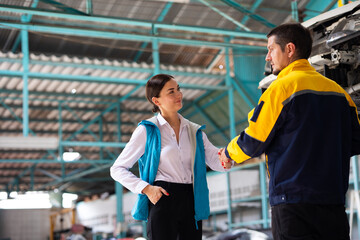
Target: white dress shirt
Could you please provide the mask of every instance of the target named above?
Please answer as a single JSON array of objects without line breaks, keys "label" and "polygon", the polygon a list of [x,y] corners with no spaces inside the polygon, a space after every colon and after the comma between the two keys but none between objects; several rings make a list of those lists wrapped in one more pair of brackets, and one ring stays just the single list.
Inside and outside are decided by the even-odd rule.
[{"label": "white dress shirt", "polygon": [[[188,121],[179,114],[178,114],[180,121],[179,144],[177,141],[175,133],[169,123],[158,113],[157,117],[159,124],[159,128],[161,136],[161,150],[158,170],[155,181],[159,180],[176,183],[192,183],[191,158],[191,148],[188,133]],[[130,140],[116,160],[110,170],[111,176],[113,179],[119,182],[125,187],[131,191],[140,194],[142,191],[149,183],[142,180],[131,172],[129,170],[139,159],[144,154],[147,135],[145,126],[139,125],[133,133]],[[203,138],[205,153],[205,160],[207,165],[213,170],[225,172],[225,170],[220,163],[218,153],[219,149],[213,145],[208,139],[205,133],[203,131]]]}]

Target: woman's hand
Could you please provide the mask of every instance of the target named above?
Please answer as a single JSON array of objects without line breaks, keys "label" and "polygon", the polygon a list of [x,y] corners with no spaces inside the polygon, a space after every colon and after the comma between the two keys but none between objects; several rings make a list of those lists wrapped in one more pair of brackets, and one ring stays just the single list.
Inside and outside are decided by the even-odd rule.
[{"label": "woman's hand", "polygon": [[225,153],[225,149],[223,148],[221,148],[218,153],[219,157],[219,160],[224,169],[229,169],[233,166],[234,162],[231,159],[227,158],[226,154]]},{"label": "woman's hand", "polygon": [[160,199],[163,195],[169,196],[169,194],[166,190],[161,187],[157,186],[153,186],[149,184],[149,185],[146,186],[142,191],[143,194],[147,195],[147,196],[151,202],[152,203],[155,205]]}]

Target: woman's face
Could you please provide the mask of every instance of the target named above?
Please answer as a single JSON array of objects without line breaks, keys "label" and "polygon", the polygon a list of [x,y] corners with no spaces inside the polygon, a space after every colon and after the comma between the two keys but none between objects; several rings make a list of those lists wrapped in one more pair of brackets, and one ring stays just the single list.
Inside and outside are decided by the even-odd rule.
[{"label": "woman's face", "polygon": [[182,107],[182,98],[183,96],[179,86],[177,82],[173,79],[170,79],[164,86],[160,92],[159,97],[153,97],[152,100],[160,109],[161,113],[174,112],[178,112]]}]

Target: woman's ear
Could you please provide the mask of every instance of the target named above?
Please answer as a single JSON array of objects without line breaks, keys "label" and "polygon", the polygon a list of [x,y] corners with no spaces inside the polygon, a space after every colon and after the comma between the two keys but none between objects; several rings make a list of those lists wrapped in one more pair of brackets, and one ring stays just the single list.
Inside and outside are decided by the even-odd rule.
[{"label": "woman's ear", "polygon": [[153,103],[157,106],[161,105],[160,104],[158,100],[159,99],[155,97],[151,97],[153,98],[151,99]]}]

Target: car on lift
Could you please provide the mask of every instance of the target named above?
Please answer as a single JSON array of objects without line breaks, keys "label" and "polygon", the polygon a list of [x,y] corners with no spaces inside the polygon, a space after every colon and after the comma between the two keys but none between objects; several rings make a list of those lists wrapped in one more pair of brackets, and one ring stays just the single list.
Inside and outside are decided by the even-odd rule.
[{"label": "car on lift", "polygon": [[357,1],[327,12],[302,23],[306,27],[313,32],[313,43],[312,52],[309,61],[316,70],[325,76],[335,81],[349,93],[360,110],[360,2]]}]

